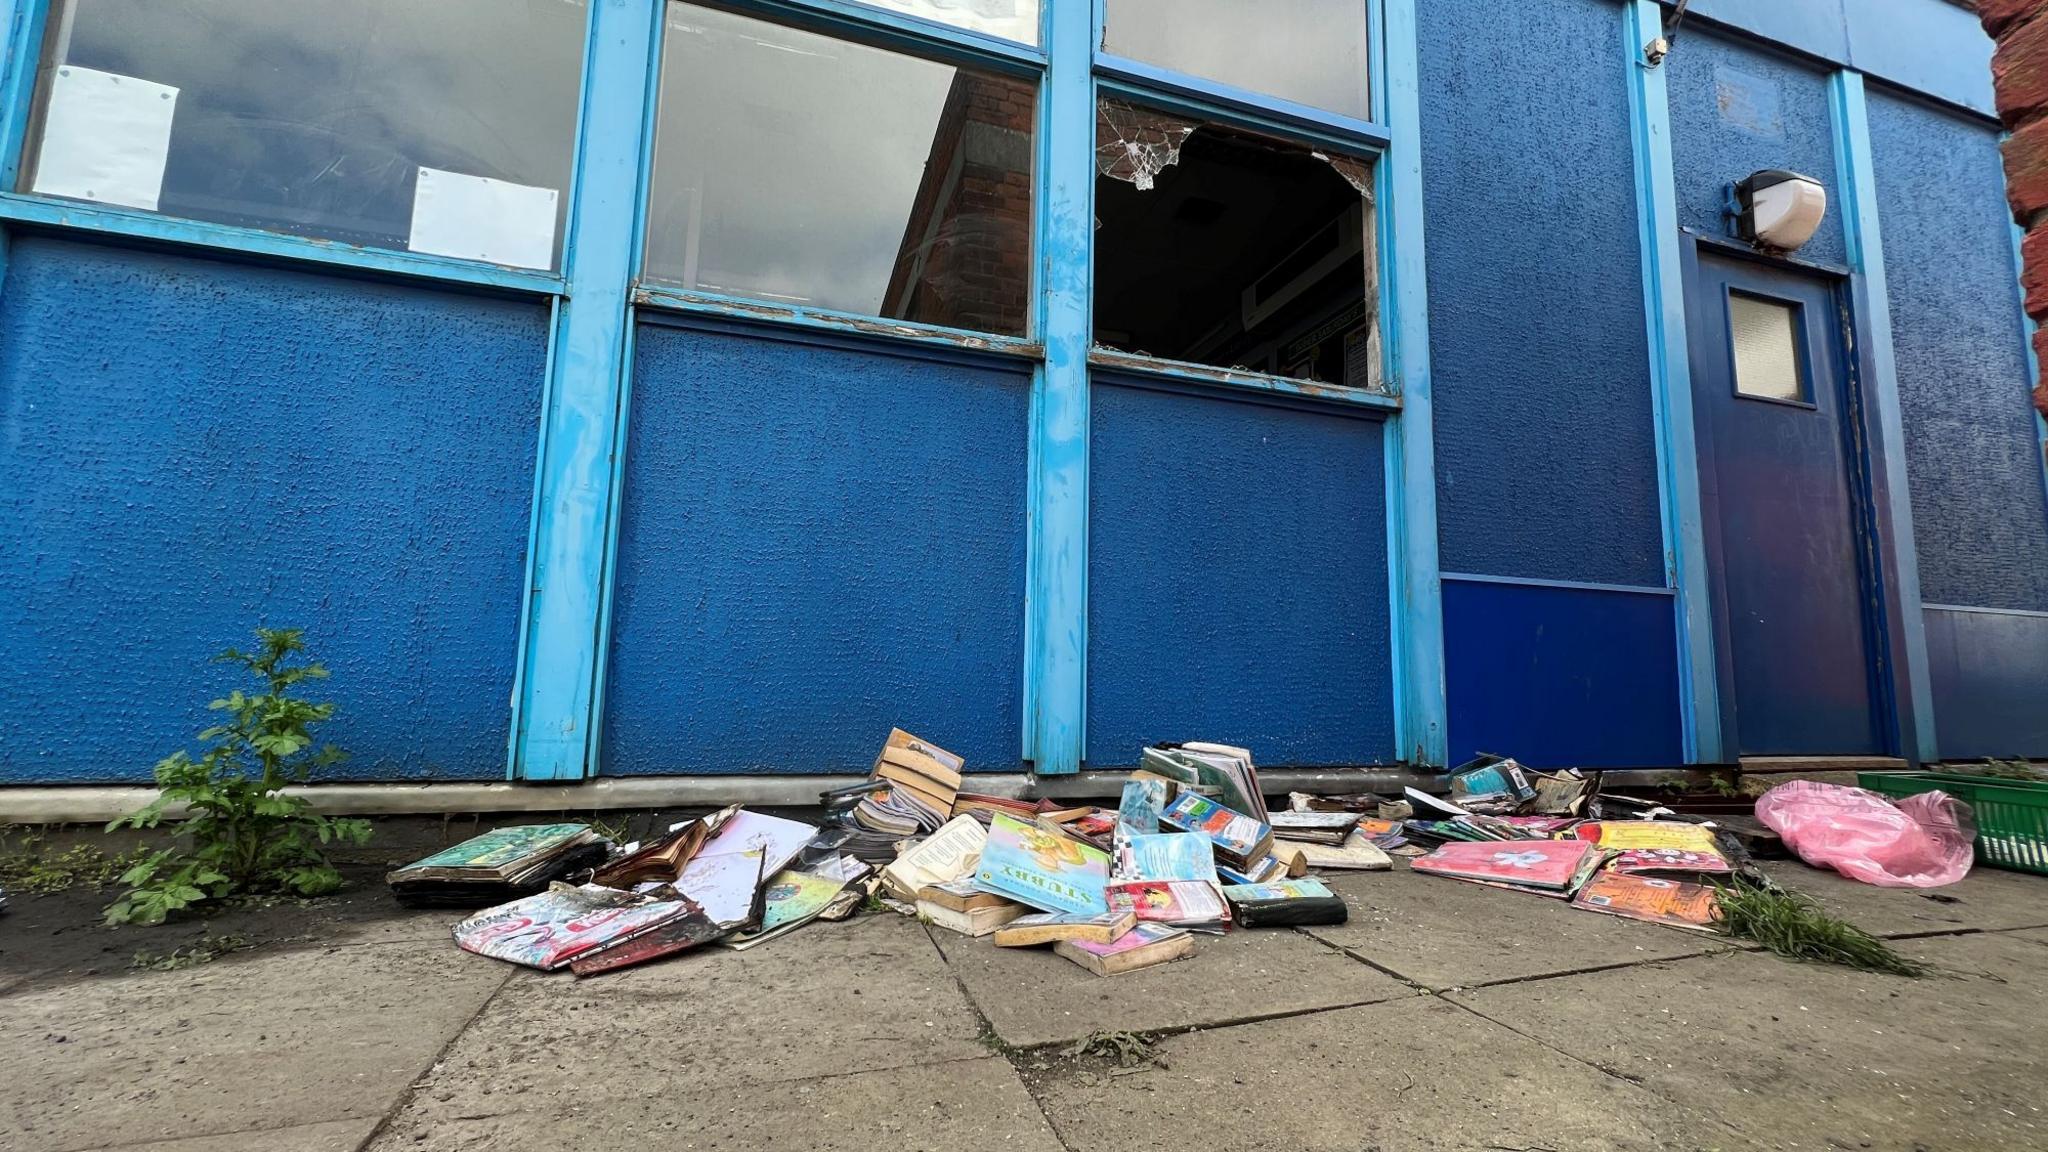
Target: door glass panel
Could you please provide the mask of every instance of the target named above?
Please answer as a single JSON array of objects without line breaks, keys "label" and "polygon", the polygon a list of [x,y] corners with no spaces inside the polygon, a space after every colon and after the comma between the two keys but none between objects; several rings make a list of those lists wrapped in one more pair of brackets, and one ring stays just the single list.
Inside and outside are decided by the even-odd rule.
[{"label": "door glass panel", "polygon": [[1776,400],[1803,401],[1807,399],[1801,362],[1798,326],[1801,311],[1795,305],[1732,293],[1729,297],[1729,318],[1735,365],[1735,390],[1739,395]]},{"label": "door glass panel", "polygon": [[1367,0],[1107,0],[1103,47],[1113,54],[1355,118],[1371,119],[1367,84],[1369,25]]}]

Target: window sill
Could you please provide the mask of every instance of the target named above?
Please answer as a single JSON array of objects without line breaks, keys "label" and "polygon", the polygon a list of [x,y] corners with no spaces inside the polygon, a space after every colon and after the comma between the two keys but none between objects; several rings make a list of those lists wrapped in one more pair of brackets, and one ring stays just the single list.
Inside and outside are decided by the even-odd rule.
[{"label": "window sill", "polygon": [[1153,379],[1380,411],[1399,411],[1403,403],[1398,395],[1355,388],[1139,355],[1096,346],[1090,351],[1090,366]]},{"label": "window sill", "polygon": [[83,232],[187,249],[225,251],[284,263],[331,268],[340,267],[361,273],[535,295],[560,295],[566,290],[563,278],[555,273],[481,263],[396,250],[368,248],[287,234],[182,219],[153,213],[19,193],[0,193],[0,222],[58,233]]},{"label": "window sill", "polygon": [[777,305],[754,300],[683,291],[650,285],[637,288],[632,297],[636,305],[674,312],[731,319],[826,332],[875,337],[910,344],[987,353],[1034,361],[1043,359],[1044,345],[1034,340],[833,311]]}]

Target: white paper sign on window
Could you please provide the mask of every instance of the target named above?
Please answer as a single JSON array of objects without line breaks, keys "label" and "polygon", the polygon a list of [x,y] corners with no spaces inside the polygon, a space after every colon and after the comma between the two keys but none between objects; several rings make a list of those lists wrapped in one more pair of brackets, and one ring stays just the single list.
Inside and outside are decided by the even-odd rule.
[{"label": "white paper sign on window", "polygon": [[37,158],[33,190],[39,193],[155,211],[161,192],[179,89],[144,80],[71,65],[58,66],[51,88],[42,143]]},{"label": "white paper sign on window", "polygon": [[422,167],[418,174],[408,247],[412,251],[535,269],[552,268],[559,193],[553,189],[520,185],[493,179]]}]

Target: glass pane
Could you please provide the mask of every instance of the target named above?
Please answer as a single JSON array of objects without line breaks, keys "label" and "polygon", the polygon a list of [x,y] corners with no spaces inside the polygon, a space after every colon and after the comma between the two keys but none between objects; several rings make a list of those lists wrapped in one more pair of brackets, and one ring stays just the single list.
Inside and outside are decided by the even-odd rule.
[{"label": "glass pane", "polygon": [[861,0],[867,4],[989,35],[1034,45],[1040,41],[1040,0]]},{"label": "glass pane", "polygon": [[1793,305],[1731,293],[1729,297],[1730,330],[1735,360],[1737,394],[1766,398],[1797,401],[1806,399],[1799,349],[1799,309]]},{"label": "glass pane", "polygon": [[675,3],[669,11],[643,276],[692,290],[1006,334],[1023,334],[1030,285],[1031,179],[1036,92],[1031,82],[854,44],[728,12]]},{"label": "glass pane", "polygon": [[1110,53],[1359,119],[1371,119],[1367,80],[1369,25],[1367,0],[1107,0],[1104,46]]},{"label": "glass pane", "polygon": [[65,0],[52,11],[36,133],[25,154],[22,188],[211,222],[281,231],[366,246],[417,250],[524,266],[551,267],[556,259],[574,143],[586,10],[580,0]]},{"label": "glass pane", "polygon": [[1105,99],[1098,105],[1094,342],[1105,349],[1378,391],[1384,388],[1375,276],[1377,247],[1371,166],[1366,160],[1317,152],[1298,144]]}]

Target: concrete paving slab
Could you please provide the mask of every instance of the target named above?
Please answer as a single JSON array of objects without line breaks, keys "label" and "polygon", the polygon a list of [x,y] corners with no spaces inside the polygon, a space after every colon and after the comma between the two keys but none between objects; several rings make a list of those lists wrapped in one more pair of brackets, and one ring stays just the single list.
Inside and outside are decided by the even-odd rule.
[{"label": "concrete paving slab", "polygon": [[1351,951],[1388,970],[1434,990],[1580,971],[1594,967],[1692,956],[1727,948],[1727,943],[1710,936],[1571,909],[1564,901],[1412,872],[1403,861],[1393,871],[1324,877],[1352,908],[1347,925],[1306,930],[1318,938]]},{"label": "concrete paving slab", "polygon": [[577,1148],[657,1148],[663,1151],[784,1149],[811,1152],[955,1152],[1001,1149],[1005,1152],[1064,1152],[1007,1060],[985,1055],[965,1061],[771,1084],[736,1085],[709,1091],[661,1066],[619,1070],[640,1089],[629,1098],[579,1102],[571,1096],[552,1102],[552,1110],[463,1115],[429,1104],[406,1108],[371,1146],[371,1152],[448,1152],[475,1149],[497,1152],[557,1152]]},{"label": "concrete paving slab", "polygon": [[506,980],[505,966],[461,953],[448,944],[250,954],[179,972],[133,974],[33,988],[9,996],[0,1017],[0,1147],[48,1152],[202,1136],[382,1115]]},{"label": "concrete paving slab", "polygon": [[422,1088],[422,1095],[452,1106],[452,1114],[489,1115],[514,1109],[567,1112],[597,1100],[639,1097],[654,1084],[710,1088],[797,1080],[858,1069],[881,1069],[985,1056],[979,1022],[920,925],[907,917],[877,914],[842,924],[816,924],[743,953],[712,947],[658,963],[583,980],[563,974],[521,973],[456,1043]]},{"label": "concrete paving slab", "polygon": [[1130,1149],[1188,1145],[1244,1152],[1357,1152],[1361,1150],[1546,1149],[1555,1152],[1625,1152],[1654,1149],[1746,1149],[1758,1147],[1730,1130],[1434,997],[1175,1036],[1158,1045],[1166,1069],[1110,1077],[1057,1067],[1032,1077],[1032,1088],[1067,1147],[1075,1152],[1126,1152]]},{"label": "concrete paving slab", "polygon": [[2041,944],[2048,945],[2048,929],[2038,929],[2014,932],[2010,934],[2015,938]]},{"label": "concrete paving slab", "polygon": [[1884,888],[1855,881],[1829,870],[1813,868],[1795,860],[1765,862],[1762,869],[1780,884],[1811,896],[1824,908],[1873,934],[1886,937],[1974,929],[1985,930],[2048,926],[2048,877],[1977,867],[1959,883],[1932,890]]},{"label": "concrete paving slab", "polygon": [[1177,962],[1109,978],[1099,977],[1054,953],[1051,948],[1007,949],[937,928],[930,930],[971,999],[1003,1041],[1018,1048],[1077,1039],[1096,1031],[1153,1032],[1388,1000],[1417,994],[1409,987],[1305,936],[1286,929],[1263,929],[1218,936],[1198,934],[1193,955]]},{"label": "concrete paving slab", "polygon": [[2039,1092],[2048,1061],[2037,1032],[2048,1006],[2048,991],[2029,986],[2041,963],[2030,944],[1990,934],[1909,941],[1900,948],[1952,974],[1913,980],[1739,953],[1457,993],[1451,999],[1590,1063],[1629,1077],[1679,1105],[1718,1118],[1773,1146],[1894,1150],[2048,1147],[2048,1105]]},{"label": "concrete paving slab", "polygon": [[118,1152],[355,1152],[377,1127],[382,1117],[372,1116],[278,1129],[267,1129],[122,1146]]}]

